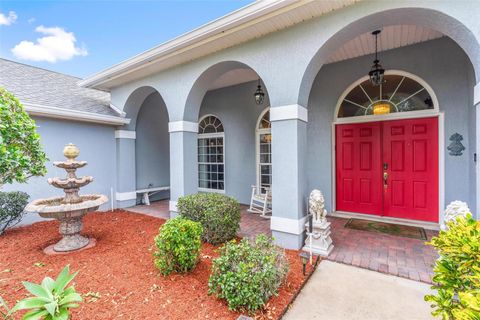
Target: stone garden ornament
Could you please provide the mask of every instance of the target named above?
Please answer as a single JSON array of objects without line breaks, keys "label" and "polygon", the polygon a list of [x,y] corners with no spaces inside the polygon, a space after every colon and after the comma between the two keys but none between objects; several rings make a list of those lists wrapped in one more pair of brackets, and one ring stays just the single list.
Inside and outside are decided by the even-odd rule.
[{"label": "stone garden ornament", "polygon": [[49,178],[48,183],[53,186],[64,190],[65,196],[46,199],[39,199],[32,202],[26,207],[26,212],[37,212],[42,218],[54,218],[60,221],[59,231],[62,236],[61,240],[53,246],[47,247],[44,251],[48,254],[78,250],[87,246],[93,246],[96,239],[83,237],[80,233],[83,227],[82,217],[88,212],[97,210],[100,205],[108,201],[106,196],[99,194],[79,195],[79,189],[93,181],[93,177],[87,176],[78,178],[75,173],[77,169],[86,166],[87,162],[74,160],[79,154],[79,150],[74,144],[69,144],[64,148],[63,153],[68,160],[61,162],[53,162],[54,166],[61,168],[66,170],[67,174],[66,178]]},{"label": "stone garden ornament", "polygon": [[329,223],[326,218],[327,214],[325,207],[325,198],[320,190],[315,189],[310,193],[309,200],[309,212],[312,217],[312,221],[311,225],[308,221],[305,225],[307,233],[307,237],[303,250],[312,254],[317,254],[323,256],[328,256],[334,248],[331,237],[330,221]]},{"label": "stone garden ornament", "polygon": [[444,214],[444,218],[441,227],[442,230],[446,230],[447,228],[446,224],[451,221],[456,220],[457,217],[466,217],[468,213],[472,213],[466,202],[458,201],[458,200],[450,203],[446,208]]}]

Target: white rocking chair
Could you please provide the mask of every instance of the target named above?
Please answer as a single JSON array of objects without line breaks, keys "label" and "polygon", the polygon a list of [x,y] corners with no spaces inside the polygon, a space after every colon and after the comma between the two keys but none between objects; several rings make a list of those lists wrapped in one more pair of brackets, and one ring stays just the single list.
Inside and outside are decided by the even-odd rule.
[{"label": "white rocking chair", "polygon": [[271,206],[272,204],[271,189],[265,186],[265,193],[263,194],[261,193],[261,189],[254,185],[252,185],[252,191],[250,207],[247,211],[251,213],[259,213],[261,217],[266,218],[270,218],[272,211]]}]

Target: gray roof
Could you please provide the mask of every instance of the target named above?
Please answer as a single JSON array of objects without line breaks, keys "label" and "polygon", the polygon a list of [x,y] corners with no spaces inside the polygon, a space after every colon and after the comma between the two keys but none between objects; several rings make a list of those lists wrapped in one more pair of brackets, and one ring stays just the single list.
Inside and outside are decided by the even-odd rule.
[{"label": "gray roof", "polygon": [[36,67],[15,62],[0,58],[0,87],[4,88],[15,95],[22,103],[26,103],[58,108],[74,110],[106,115],[119,116],[110,106],[110,94],[106,92],[93,89],[78,87],[77,82],[82,79]]}]

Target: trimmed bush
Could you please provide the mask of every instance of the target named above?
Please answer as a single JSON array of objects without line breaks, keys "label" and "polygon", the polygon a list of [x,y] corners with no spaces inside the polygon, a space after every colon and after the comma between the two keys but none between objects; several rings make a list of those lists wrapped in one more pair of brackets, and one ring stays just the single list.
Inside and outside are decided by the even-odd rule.
[{"label": "trimmed bush", "polygon": [[12,227],[20,222],[24,214],[24,209],[28,202],[29,195],[25,193],[16,191],[18,192],[0,192],[0,236],[8,227]]},{"label": "trimmed bush", "polygon": [[201,246],[201,242],[202,228],[201,224],[193,221],[178,217],[169,220],[160,228],[159,233],[155,238],[155,242],[157,250],[154,254],[154,258],[155,265],[163,275],[167,275],[173,272],[181,273],[185,273],[193,269],[197,264]]},{"label": "trimmed bush", "polygon": [[432,307],[436,309],[431,314],[435,316],[440,316],[444,319],[480,319],[480,221],[476,221],[470,214],[465,218],[459,217],[454,221],[447,223],[448,231],[440,231],[439,237],[434,237],[429,244],[435,247],[438,251],[440,256],[435,263],[433,282],[436,284],[431,288],[437,290],[437,295],[429,295],[425,296],[425,300],[432,303]]},{"label": "trimmed bush", "polygon": [[181,216],[188,219],[202,223],[203,231],[202,240],[212,244],[219,244],[230,240],[235,237],[240,226],[240,205],[235,199],[222,194],[212,193],[200,193],[179,198],[177,207]]},{"label": "trimmed bush", "polygon": [[246,311],[251,313],[264,305],[272,295],[278,294],[278,289],[285,279],[289,269],[287,260],[284,251],[280,248],[273,244],[272,238],[262,235],[258,235],[255,239],[249,240],[244,238],[238,244],[234,241],[225,244],[220,250],[220,257],[213,261],[212,272],[209,279],[209,294],[213,294],[219,298],[227,300],[230,310]]}]

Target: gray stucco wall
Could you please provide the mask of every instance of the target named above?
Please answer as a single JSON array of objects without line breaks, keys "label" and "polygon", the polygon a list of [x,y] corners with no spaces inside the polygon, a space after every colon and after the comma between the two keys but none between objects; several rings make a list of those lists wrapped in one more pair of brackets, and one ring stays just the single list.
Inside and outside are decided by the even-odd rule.
[{"label": "gray stucco wall", "polygon": [[[141,107],[137,116],[135,149],[136,159],[136,190],[147,188],[151,184],[152,187],[161,187],[170,185],[170,159],[169,152],[168,113],[163,101],[158,93],[153,93],[146,98]],[[169,192],[161,192],[150,200],[168,197]]]},{"label": "gray stucco wall", "polygon": [[[475,164],[473,160],[473,155],[475,148],[475,111],[472,105],[473,94],[472,89],[474,85],[471,64],[463,51],[448,37],[380,53],[381,64],[387,69],[403,70],[414,74],[424,79],[433,89],[438,99],[440,109],[445,115],[445,149],[449,143],[449,137],[456,132],[460,133],[465,138],[462,142],[466,149],[463,155],[456,157],[445,154],[445,203],[455,200],[467,201],[473,211],[476,205],[475,192]],[[372,55],[323,66],[316,78],[310,96],[308,106],[309,111],[308,134],[308,189],[318,188],[324,191],[328,206],[331,211],[333,201],[332,178],[332,122],[334,118],[334,111],[339,97],[349,85],[366,74],[372,62]]]},{"label": "gray stucco wall", "polygon": [[242,203],[248,204],[250,202],[251,190],[251,185],[256,184],[256,148],[255,143],[256,125],[261,112],[269,105],[268,94],[262,106],[255,104],[253,94],[256,89],[257,84],[255,81],[234,86],[208,91],[204,98],[201,106],[199,119],[205,115],[210,114],[217,116],[222,122],[225,130],[225,188],[226,194],[234,197]]},{"label": "gray stucco wall", "polygon": [[[90,175],[94,177],[94,181],[81,189],[81,193],[100,193],[105,195],[110,199],[111,188],[115,188],[116,156],[114,127],[94,124],[35,117],[35,119],[44,149],[50,161],[46,165],[48,172],[44,177],[34,177],[29,179],[27,184],[19,184],[5,185],[3,190],[8,191],[17,190],[27,192],[30,196],[30,201],[36,199],[63,195],[63,191],[47,184],[47,177],[66,177],[66,171],[53,166],[52,162],[64,160],[63,151],[64,146],[70,142],[76,144],[80,150],[79,160],[86,160],[89,164],[77,171],[77,176]],[[27,214],[21,224],[36,222],[41,219],[37,214]],[[102,206],[101,210],[110,209],[110,201]]]}]

